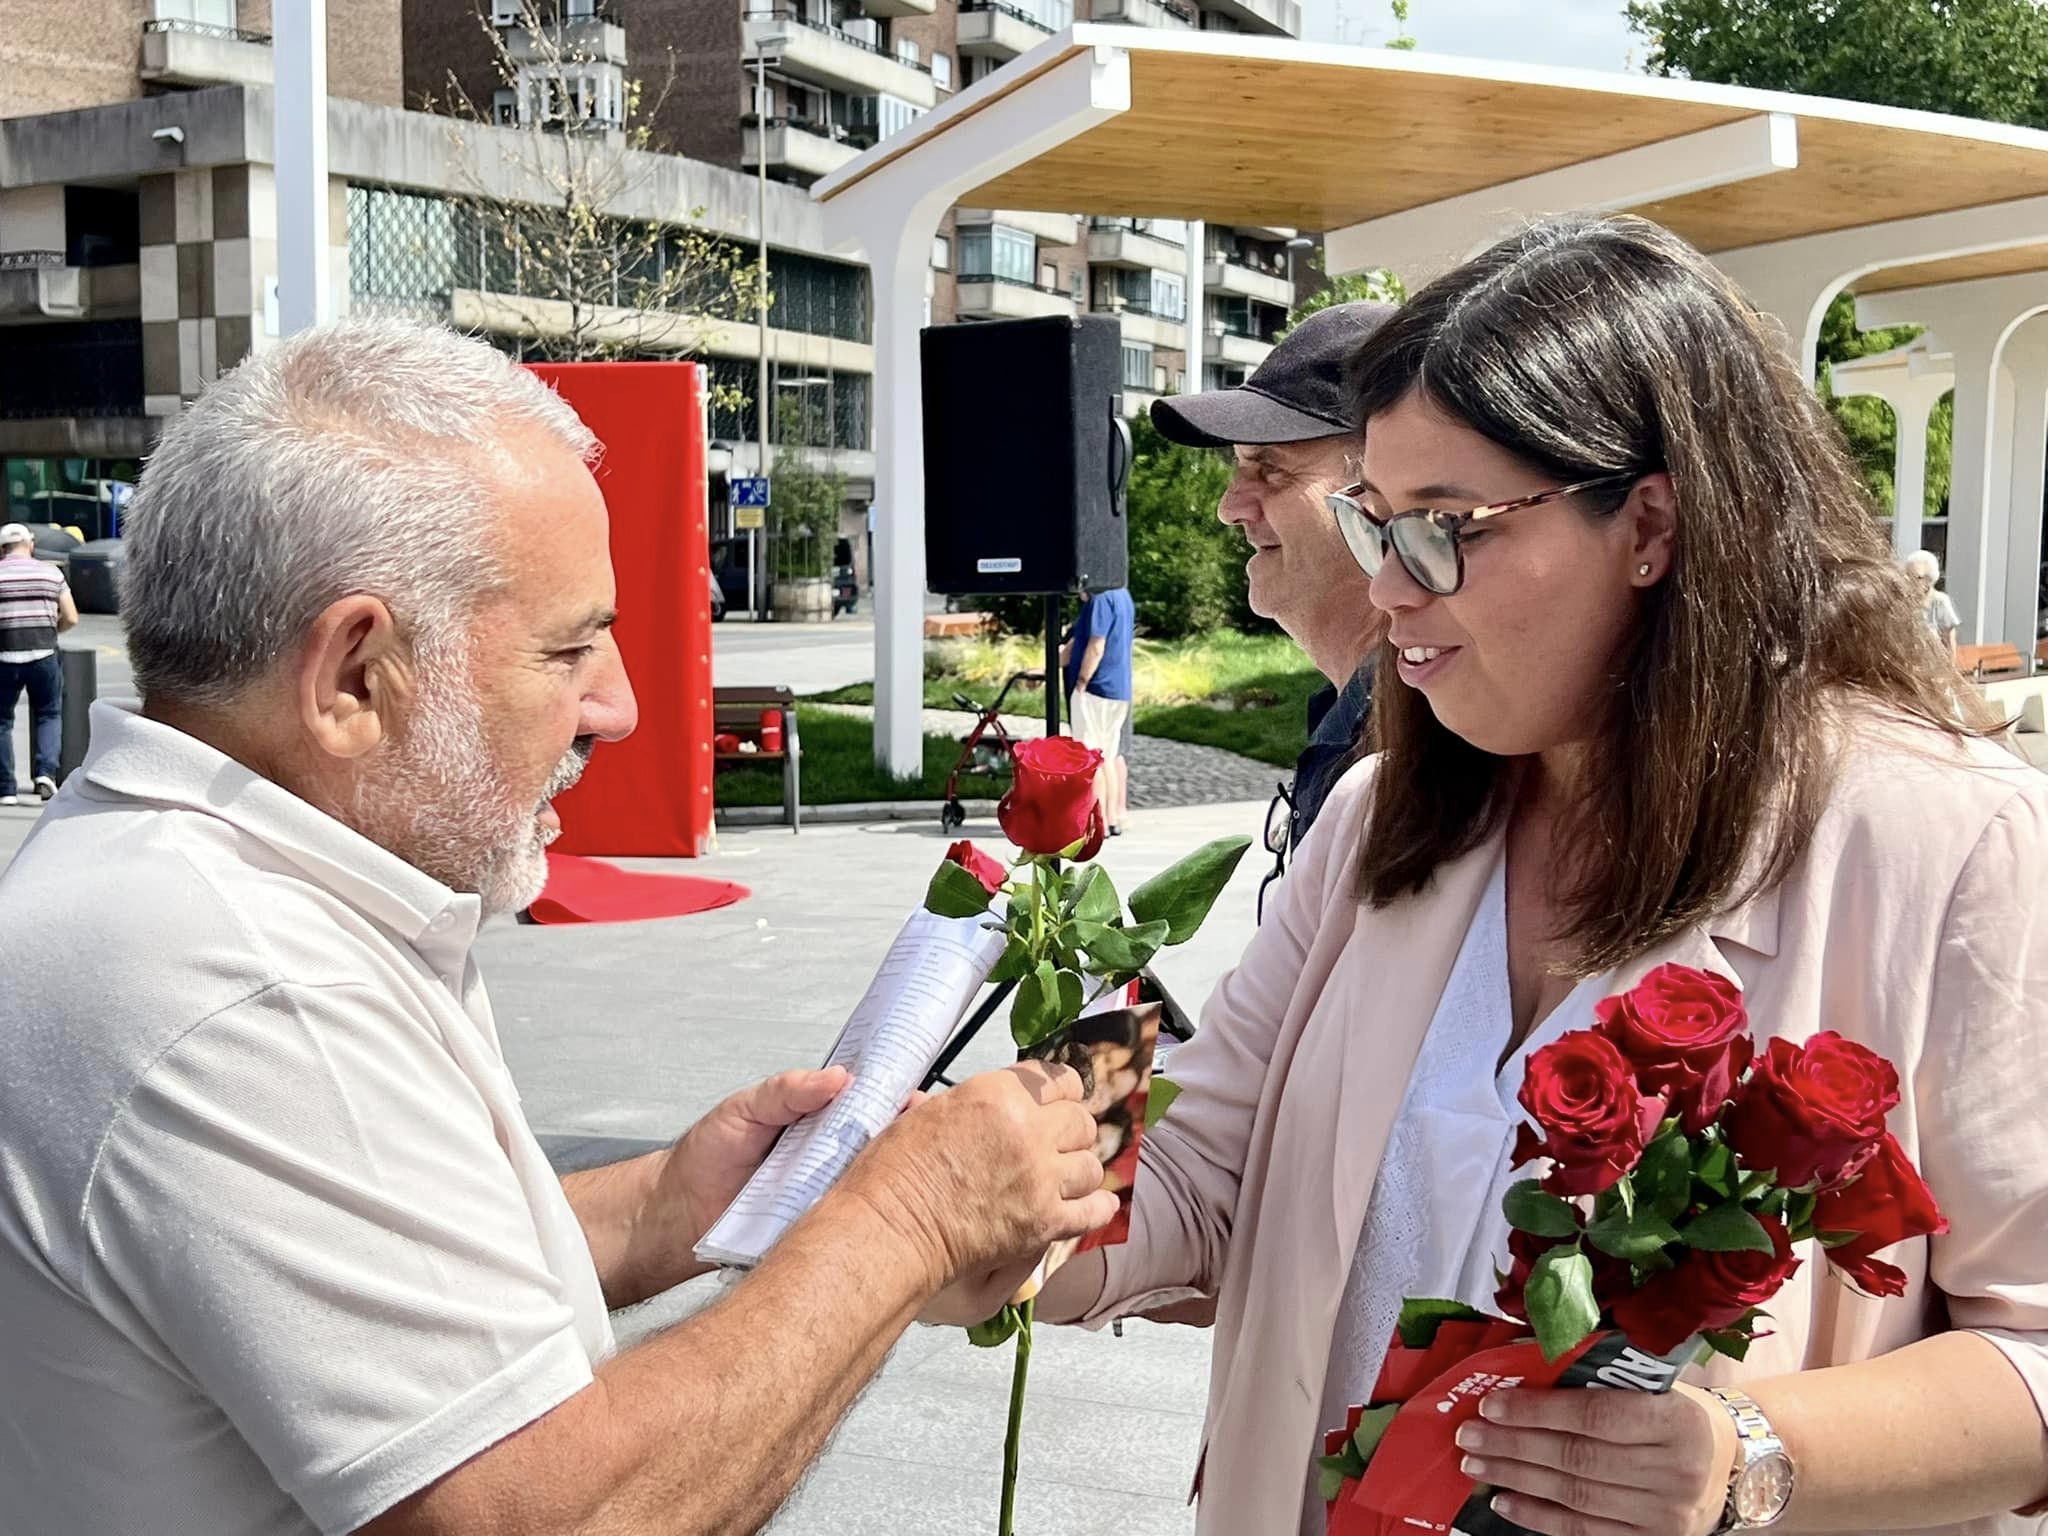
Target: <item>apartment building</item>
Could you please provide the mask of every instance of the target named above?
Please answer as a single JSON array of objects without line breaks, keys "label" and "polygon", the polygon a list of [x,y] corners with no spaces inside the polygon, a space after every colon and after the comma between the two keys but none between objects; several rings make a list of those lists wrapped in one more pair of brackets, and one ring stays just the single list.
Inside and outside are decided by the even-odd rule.
[{"label": "apartment building", "polygon": [[[1291,36],[1300,31],[1299,0],[546,0],[567,25],[593,28],[592,66],[638,87],[658,142],[685,155],[747,173],[765,167],[775,181],[804,189],[952,96],[1007,65],[1077,19],[1183,30],[1224,30]],[[1181,221],[960,207],[941,225],[932,250],[927,318],[932,323],[1090,313],[1115,315],[1123,331],[1125,411],[1136,414],[1161,394],[1238,383],[1262,360],[1293,299],[1293,230],[1206,228],[1200,254],[1203,378],[1187,379],[1189,227]],[[433,92],[453,73],[476,100],[494,89],[502,111],[516,112],[523,93],[480,77],[491,51],[459,0],[406,0],[406,79],[410,98]],[[495,23],[517,35],[522,0],[489,0]],[[615,85],[597,78],[590,90],[602,104]]]},{"label": "apartment building", "polygon": [[[220,372],[275,338],[277,249],[267,0],[0,0],[0,515],[107,530],[106,481],[130,480],[164,424]],[[513,127],[464,129],[460,148],[447,118],[407,109],[400,0],[328,0],[330,277],[335,309],[411,313],[482,331],[515,350],[557,321],[560,302],[543,273],[508,270],[476,224],[479,194],[514,206],[536,198],[519,165],[534,137]],[[845,478],[856,527],[872,494],[872,352],[866,268],[825,255],[822,213],[800,188],[778,183],[766,199],[771,281],[782,297],[767,337],[781,388],[804,390],[819,420],[818,450]],[[609,219],[668,229],[686,209],[710,232],[756,229],[755,180],[725,165],[621,151],[630,165]],[[747,404],[720,411],[718,469],[752,470],[757,327],[742,323],[689,329],[691,350]],[[598,133],[624,104],[624,74],[595,66],[558,101],[527,105]],[[487,57],[473,99],[507,125],[519,122],[519,102],[500,98]],[[623,61],[617,23],[592,15],[598,64]],[[435,8],[484,38],[467,0],[446,0]]]}]

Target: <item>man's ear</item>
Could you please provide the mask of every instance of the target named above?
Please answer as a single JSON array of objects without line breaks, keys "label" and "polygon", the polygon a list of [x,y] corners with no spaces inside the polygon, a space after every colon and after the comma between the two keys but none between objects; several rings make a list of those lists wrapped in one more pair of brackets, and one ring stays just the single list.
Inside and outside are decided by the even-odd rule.
[{"label": "man's ear", "polygon": [[1661,471],[1643,477],[1633,489],[1623,510],[1631,529],[1630,555],[1632,584],[1647,589],[1668,577],[1674,558],[1678,515],[1673,487],[1668,472]]},{"label": "man's ear", "polygon": [[356,759],[373,751],[402,726],[416,693],[416,677],[409,650],[383,600],[366,594],[354,594],[331,603],[314,621],[301,650],[294,694],[300,723],[317,749],[335,758]]}]

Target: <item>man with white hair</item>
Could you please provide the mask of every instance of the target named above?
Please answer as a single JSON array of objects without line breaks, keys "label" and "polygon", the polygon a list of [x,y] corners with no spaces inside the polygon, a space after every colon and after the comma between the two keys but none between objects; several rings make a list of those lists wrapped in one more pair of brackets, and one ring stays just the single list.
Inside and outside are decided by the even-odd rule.
[{"label": "man with white hair", "polygon": [[1941,572],[1939,556],[1923,548],[1906,557],[1903,567],[1921,594],[1923,621],[1953,659],[1957,654],[1957,636],[1960,625],[1959,616],[1950,596],[1937,588]]},{"label": "man with white hair", "polygon": [[546,801],[575,780],[593,746],[631,731],[637,710],[611,635],[615,593],[591,436],[564,401],[487,346],[423,327],[372,321],[306,333],[241,365],[168,429],[135,498],[123,600],[141,709],[96,707],[91,752],[0,881],[0,931],[35,921],[78,940],[61,967],[16,944],[0,960],[0,1527],[80,1536],[749,1531],[766,1521],[896,1337],[939,1289],[992,1263],[989,1312],[1048,1243],[1112,1217],[1077,1077],[1033,1065],[982,1076],[908,1111],[720,1304],[633,1349],[616,1351],[607,1313],[698,1274],[692,1249],[788,1122],[832,1099],[844,1073],[790,1072],[732,1097],[661,1153],[558,1180],[523,1118],[471,952],[480,919],[534,899],[557,822]]}]

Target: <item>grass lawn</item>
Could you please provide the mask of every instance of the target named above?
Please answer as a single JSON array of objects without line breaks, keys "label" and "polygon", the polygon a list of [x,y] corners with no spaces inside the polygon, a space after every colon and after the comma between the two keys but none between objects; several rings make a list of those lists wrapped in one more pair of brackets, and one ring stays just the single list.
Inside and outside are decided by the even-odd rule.
[{"label": "grass lawn", "polygon": [[[1290,767],[1306,743],[1305,705],[1324,680],[1286,635],[1225,633],[1172,642],[1139,640],[1135,654],[1136,730],[1143,734],[1219,747],[1281,767]],[[957,708],[954,691],[988,702],[1012,671],[1041,664],[1040,641],[1007,636],[996,640],[930,642],[926,649],[925,704],[932,708]],[[827,702],[872,703],[873,684],[859,683],[817,697]],[[1036,714],[1043,707],[1036,691],[1016,690],[1010,696],[1019,713]]]},{"label": "grass lawn", "polygon": [[[942,799],[946,778],[956,758],[960,742],[953,737],[926,734],[923,775],[919,780],[899,780],[882,773],[873,762],[873,728],[870,720],[799,705],[798,724],[802,748],[800,788],[804,805],[820,805],[856,802]],[[781,806],[783,794],[781,762],[747,763],[719,764],[713,797],[719,806]],[[962,798],[988,798],[996,789],[996,780],[963,777],[960,787]]]}]

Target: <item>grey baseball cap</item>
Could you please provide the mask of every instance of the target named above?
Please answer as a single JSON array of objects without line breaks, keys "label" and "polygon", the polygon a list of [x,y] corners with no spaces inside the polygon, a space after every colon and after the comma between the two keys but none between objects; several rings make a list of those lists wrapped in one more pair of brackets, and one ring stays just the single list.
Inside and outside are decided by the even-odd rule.
[{"label": "grey baseball cap", "polygon": [[1347,364],[1362,342],[1396,311],[1391,304],[1359,300],[1322,309],[1295,326],[1245,383],[1231,388],[1157,400],[1151,406],[1152,423],[1170,440],[1188,445],[1211,447],[1305,442],[1354,432],[1345,383]]}]

